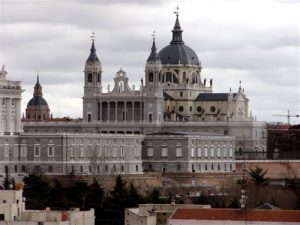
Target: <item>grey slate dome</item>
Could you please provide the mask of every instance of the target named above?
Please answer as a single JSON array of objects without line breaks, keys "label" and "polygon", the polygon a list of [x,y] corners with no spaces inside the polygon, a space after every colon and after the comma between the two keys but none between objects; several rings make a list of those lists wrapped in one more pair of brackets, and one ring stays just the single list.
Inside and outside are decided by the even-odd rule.
[{"label": "grey slate dome", "polygon": [[30,106],[48,106],[47,102],[46,101],[43,97],[39,96],[35,96],[28,102],[27,107]]},{"label": "grey slate dome", "polygon": [[159,52],[159,56],[162,62],[162,64],[185,64],[196,65],[200,65],[200,63],[197,54],[189,47],[185,45],[182,39],[182,30],[179,23],[178,14],[176,16],[176,20],[174,28],[172,31],[173,35],[172,40],[169,45],[164,48]]},{"label": "grey slate dome", "polygon": [[198,57],[194,51],[189,47],[183,44],[170,44],[164,48],[159,52],[159,56],[162,62],[162,64],[183,64],[200,65],[200,63]]}]

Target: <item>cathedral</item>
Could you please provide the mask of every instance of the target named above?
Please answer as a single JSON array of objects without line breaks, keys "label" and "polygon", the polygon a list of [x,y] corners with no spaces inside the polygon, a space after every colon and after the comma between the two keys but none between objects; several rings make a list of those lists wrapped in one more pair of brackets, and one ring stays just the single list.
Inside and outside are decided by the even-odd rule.
[{"label": "cathedral", "polygon": [[[170,43],[158,52],[154,36],[150,53],[145,65],[145,75],[138,90],[128,82],[130,77],[122,68],[116,72],[113,88],[103,91],[102,82],[102,76],[109,76],[102,73],[101,59],[97,55],[95,41],[93,37],[89,55],[84,65],[83,84],[84,91],[82,119],[56,119],[50,117],[50,110],[46,101],[42,96],[42,87],[37,76],[33,97],[28,103],[25,116],[22,121],[22,132],[19,118],[15,118],[15,128],[10,131],[1,129],[0,158],[1,163],[0,173],[9,171],[13,173],[29,173],[33,171],[41,171],[48,174],[92,174],[96,175],[111,174],[135,174],[149,171],[160,172],[231,172],[235,170],[235,160],[243,158],[266,158],[266,138],[265,123],[256,121],[250,113],[249,101],[240,83],[236,92],[213,93],[213,79],[208,81],[201,76],[202,65],[195,51],[186,45],[183,39],[183,33],[177,12]],[[12,136],[14,141],[10,144],[5,142],[7,136]],[[19,86],[17,99],[20,100],[22,91]],[[18,105],[17,113],[20,114]],[[6,73],[3,69],[1,74]]]}]

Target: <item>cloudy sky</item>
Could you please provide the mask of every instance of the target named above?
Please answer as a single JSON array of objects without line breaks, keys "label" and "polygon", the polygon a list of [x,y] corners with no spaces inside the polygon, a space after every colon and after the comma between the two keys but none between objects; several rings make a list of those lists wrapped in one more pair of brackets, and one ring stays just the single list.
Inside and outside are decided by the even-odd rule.
[{"label": "cloudy sky", "polygon": [[[214,92],[228,92],[230,87],[236,92],[241,80],[254,115],[260,120],[286,122],[286,117],[273,117],[272,114],[286,114],[288,109],[294,114],[300,114],[300,12],[300,1],[294,0],[277,1],[265,0],[213,0],[207,1],[187,0],[47,0],[0,0],[0,64],[5,64],[9,79],[22,81],[23,92],[22,113],[32,95],[38,69],[43,89],[44,95],[54,116],[82,117],[83,75],[84,63],[88,56],[91,43],[90,34],[95,31],[95,41],[97,52],[103,66],[103,87],[106,91],[108,83],[112,85],[113,78],[121,66],[130,78],[130,82],[138,87],[141,79],[144,75],[144,68],[151,46],[151,32],[156,29],[157,39],[157,46],[160,50],[171,41],[171,32],[175,19],[174,10],[178,4],[180,8],[180,22],[184,31],[183,36],[185,43],[196,51],[203,67],[202,78],[214,79]],[[300,118],[291,120],[294,123],[300,123]]]}]

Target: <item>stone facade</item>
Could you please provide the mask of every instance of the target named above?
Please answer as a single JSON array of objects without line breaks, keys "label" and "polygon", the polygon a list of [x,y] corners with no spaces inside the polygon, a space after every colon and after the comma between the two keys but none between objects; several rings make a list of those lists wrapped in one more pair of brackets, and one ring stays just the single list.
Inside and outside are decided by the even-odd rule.
[{"label": "stone facade", "polygon": [[13,139],[10,144],[0,145],[0,159],[3,159],[0,165],[0,173],[7,171],[12,175],[16,176],[29,173],[41,173],[51,175],[65,175],[69,174],[80,175],[100,175],[123,174],[142,174],[141,147],[142,135],[133,135],[87,134],[73,134],[51,133],[44,134],[30,133],[23,133],[17,139]]},{"label": "stone facade", "polygon": [[4,65],[0,73],[0,135],[14,135],[20,133],[21,129],[21,123],[20,119],[21,115],[21,94],[23,91],[21,88],[21,81],[12,81],[6,79],[7,72],[5,70]]},{"label": "stone facade", "polygon": [[234,137],[218,135],[198,135],[174,133],[158,133],[154,134],[150,134],[145,137],[143,148],[143,153],[142,157],[143,161],[143,167],[146,171],[167,172],[175,172],[179,173],[190,172],[231,172],[235,170],[235,160],[234,153],[235,141]]}]

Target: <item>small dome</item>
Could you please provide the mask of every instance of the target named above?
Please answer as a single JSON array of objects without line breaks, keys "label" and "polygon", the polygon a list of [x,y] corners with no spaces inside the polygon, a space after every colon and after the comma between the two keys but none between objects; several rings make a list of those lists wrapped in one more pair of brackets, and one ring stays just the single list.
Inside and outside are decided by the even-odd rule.
[{"label": "small dome", "polygon": [[48,105],[45,99],[41,96],[35,96],[28,102],[27,107],[32,106],[47,106],[48,108]]},{"label": "small dome", "polygon": [[189,47],[183,44],[172,44],[171,42],[171,44],[162,49],[159,53],[159,56],[162,62],[162,64],[185,64],[196,65],[200,65],[200,63],[197,54]]}]

